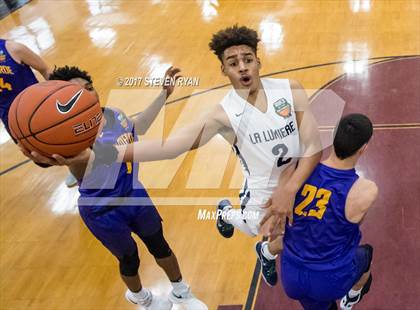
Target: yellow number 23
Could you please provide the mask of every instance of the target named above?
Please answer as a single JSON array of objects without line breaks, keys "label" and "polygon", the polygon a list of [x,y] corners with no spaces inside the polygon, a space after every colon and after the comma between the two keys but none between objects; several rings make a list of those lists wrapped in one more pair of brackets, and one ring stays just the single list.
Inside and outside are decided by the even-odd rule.
[{"label": "yellow number 23", "polygon": [[[314,186],[309,184],[305,184],[300,194],[306,198],[298,205],[296,207],[294,212],[299,216],[310,216],[315,217],[321,220],[326,210],[327,205],[331,196],[332,192],[323,188],[318,188]],[[312,209],[305,211],[304,210],[314,199],[318,199],[315,205],[318,209]]]}]

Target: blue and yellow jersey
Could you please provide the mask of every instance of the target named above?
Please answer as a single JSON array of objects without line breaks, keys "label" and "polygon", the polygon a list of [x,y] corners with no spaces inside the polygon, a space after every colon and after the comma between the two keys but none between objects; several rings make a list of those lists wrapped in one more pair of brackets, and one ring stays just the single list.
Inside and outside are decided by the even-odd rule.
[{"label": "blue and yellow jersey", "polygon": [[6,40],[0,39],[0,117],[6,126],[8,126],[8,111],[13,101],[20,92],[26,88],[38,82],[34,74],[28,65],[17,63],[10,55],[6,49]]},{"label": "blue and yellow jersey", "polygon": [[[134,198],[144,198],[147,205],[150,205],[148,194],[138,179],[139,163],[114,163],[110,165],[98,165],[88,174],[83,179],[79,188],[80,195],[79,202],[79,206],[87,206],[94,212],[100,212],[111,205],[123,205],[142,204],[142,199],[136,202]],[[133,124],[129,118],[123,113],[109,108],[104,108],[104,114],[106,124],[96,141],[105,144],[124,145],[132,143],[138,140]]]},{"label": "blue and yellow jersey", "polygon": [[345,216],[345,206],[348,193],[358,177],[354,169],[346,170],[335,169],[319,163],[305,183],[296,195],[293,218],[294,222],[292,226],[287,225],[284,238],[284,245],[283,256],[287,259],[295,262],[310,269],[319,270],[331,270],[343,267],[351,263],[361,238],[361,233],[358,225],[348,221]]}]

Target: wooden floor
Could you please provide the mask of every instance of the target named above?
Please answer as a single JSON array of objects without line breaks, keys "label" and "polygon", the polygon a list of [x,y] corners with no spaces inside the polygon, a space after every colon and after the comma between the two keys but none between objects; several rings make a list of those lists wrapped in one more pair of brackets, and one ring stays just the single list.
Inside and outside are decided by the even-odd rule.
[{"label": "wooden floor", "polygon": [[[103,105],[118,106],[130,114],[141,111],[158,89],[148,87],[118,87],[119,77],[160,77],[169,65],[181,67],[184,76],[200,78],[200,86],[177,88],[171,99],[175,99],[227,83],[227,79],[220,73],[220,63],[207,47],[213,32],[236,23],[257,29],[262,39],[259,54],[262,64],[261,74],[270,74],[297,68],[301,69],[272,75],[276,77],[298,79],[312,93],[342,73],[357,74],[374,57],[420,54],[420,1],[355,0],[351,1],[174,1],[155,0],[147,1],[61,1],[33,1],[0,21],[0,37],[24,42],[53,65],[77,65],[91,73]],[[119,279],[116,261],[88,231],[76,212],[77,189],[67,189],[64,183],[66,173],[64,168],[41,169],[29,162],[0,175],[0,309],[135,309],[123,299],[124,285]],[[171,161],[142,164],[141,178],[159,207],[167,237],[180,262],[184,277],[191,285],[195,294],[213,309],[222,304],[245,304],[255,264],[253,245],[257,240],[238,234],[226,241],[217,234],[214,221],[197,221],[198,208],[211,210],[219,197],[234,197],[241,183],[241,173],[228,145],[217,137],[206,147]],[[204,112],[224,94],[222,89],[175,102],[160,115],[147,138],[166,134]],[[170,284],[141,244],[141,274],[144,284],[158,294],[170,291]],[[0,128],[0,172],[26,160]]]}]

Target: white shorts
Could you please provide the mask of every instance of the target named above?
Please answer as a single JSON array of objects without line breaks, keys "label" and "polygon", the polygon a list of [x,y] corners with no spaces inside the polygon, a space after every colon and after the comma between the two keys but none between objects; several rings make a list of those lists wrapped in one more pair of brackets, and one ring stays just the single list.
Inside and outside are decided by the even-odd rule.
[{"label": "white shorts", "polygon": [[249,229],[253,236],[257,236],[260,232],[259,233],[260,227],[260,223],[266,212],[266,210],[260,207],[252,206],[247,206],[242,210],[242,214],[244,222],[249,228]]}]

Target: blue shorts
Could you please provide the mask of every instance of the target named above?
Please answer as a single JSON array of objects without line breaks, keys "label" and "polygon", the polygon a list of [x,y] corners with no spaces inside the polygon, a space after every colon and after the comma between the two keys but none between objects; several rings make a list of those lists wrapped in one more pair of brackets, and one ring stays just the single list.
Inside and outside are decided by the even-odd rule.
[{"label": "blue shorts", "polygon": [[357,283],[363,274],[369,270],[372,257],[372,252],[367,246],[363,245],[357,248],[355,256],[350,266],[340,269],[332,271],[320,271],[308,269],[301,265],[297,264],[287,257],[282,256],[281,261],[281,276],[283,287],[287,295],[291,298],[299,301],[305,310],[327,310],[332,302],[345,296],[350,289]]},{"label": "blue shorts", "polygon": [[141,239],[152,235],[159,231],[162,227],[161,223],[162,219],[154,205],[128,206],[115,206],[106,208],[104,212],[100,213],[95,213],[90,211],[88,206],[79,206],[79,210],[81,217],[88,228],[97,239],[117,258],[121,258],[126,255],[131,255],[138,249],[134,239],[132,238],[131,233],[137,234]]}]

